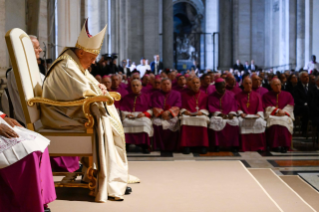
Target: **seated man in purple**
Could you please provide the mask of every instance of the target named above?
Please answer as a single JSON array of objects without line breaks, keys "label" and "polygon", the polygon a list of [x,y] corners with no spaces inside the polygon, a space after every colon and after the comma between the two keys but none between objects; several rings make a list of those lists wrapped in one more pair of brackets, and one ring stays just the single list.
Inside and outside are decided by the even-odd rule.
[{"label": "seated man in purple", "polygon": [[210,74],[205,74],[201,76],[201,85],[200,89],[206,93],[208,95],[209,95],[215,91],[215,86],[210,84],[212,83],[210,82],[212,82]]},{"label": "seated man in purple", "polygon": [[208,137],[207,128],[209,121],[208,117],[209,113],[207,109],[207,95],[204,91],[200,90],[200,81],[198,77],[194,77],[192,81],[191,90],[182,93],[182,108],[180,112],[181,116],[181,124],[180,145],[183,149],[184,154],[190,154],[190,148],[197,147],[201,148],[199,153],[206,154],[207,152],[207,147],[209,147],[209,142]]},{"label": "seated man in purple", "polygon": [[149,74],[145,74],[142,79],[142,92],[148,94],[152,93],[153,86],[152,85],[150,82],[150,76]]},{"label": "seated man in purple", "polygon": [[230,73],[228,73],[226,79],[226,89],[234,93],[235,95],[241,92],[242,90],[238,87],[237,82],[234,76]]},{"label": "seated man in purple", "polygon": [[0,112],[0,193],[0,211],[3,212],[28,211],[37,212],[50,211],[47,204],[55,200],[56,196],[53,178],[47,146],[49,145],[50,141],[39,134],[28,130],[22,127],[18,122],[13,119],[7,118],[6,115]]},{"label": "seated man in purple", "polygon": [[153,121],[154,131],[154,142],[153,146],[155,150],[168,151],[172,151],[176,150],[177,146],[178,138],[179,134],[178,129],[179,131],[179,121],[178,116],[180,109],[182,105],[181,96],[180,92],[172,90],[172,84],[169,78],[164,78],[161,82],[161,91],[153,93],[151,102],[152,102],[153,113],[154,117]]},{"label": "seated man in purple", "polygon": [[253,73],[251,77],[252,81],[252,87],[253,91],[254,91],[260,94],[260,95],[262,98],[264,94],[268,92],[268,89],[265,88],[261,86],[262,82],[262,80],[258,75],[254,73],[254,75]]},{"label": "seated man in purple", "polygon": [[283,153],[286,153],[290,148],[292,140],[293,129],[294,113],[293,114],[294,106],[294,100],[292,96],[289,92],[283,91],[281,89],[281,83],[278,78],[274,78],[270,83],[272,90],[267,93],[263,95],[263,105],[265,112],[265,118],[267,122],[266,137],[267,142],[270,147],[274,149]]},{"label": "seated man in purple", "polygon": [[177,91],[182,92],[185,90],[186,86],[186,79],[184,75],[178,75],[177,78],[177,82],[176,86],[173,87],[173,89]]},{"label": "seated man in purple", "polygon": [[234,93],[230,91],[226,90],[226,84],[223,78],[218,78],[215,83],[216,91],[208,97],[208,109],[212,116],[210,122],[210,127],[209,133],[211,137],[210,146],[215,146],[215,151],[219,151],[219,147],[232,147],[234,152],[238,152],[239,142],[239,122],[236,116],[237,112],[237,105]]},{"label": "seated man in purple", "polygon": [[[128,92],[125,87],[120,87],[120,83],[121,83],[119,76],[116,74],[115,74],[111,76],[112,84],[112,88],[111,86],[112,91],[113,91],[117,92],[121,94],[121,99],[123,99],[128,93]],[[114,101],[114,104],[117,109],[119,109],[120,103],[120,101]]]},{"label": "seated man in purple", "polygon": [[237,104],[238,108],[239,120],[241,139],[241,151],[256,151],[260,150],[261,151],[265,150],[266,144],[265,137],[265,133],[266,123],[264,119],[263,109],[262,104],[262,100],[259,94],[252,90],[252,80],[247,76],[243,81],[244,90],[240,93],[236,95]]},{"label": "seated man in purple", "polygon": [[151,103],[150,99],[150,95],[141,92],[142,88],[141,81],[136,79],[131,82],[131,88],[132,92],[124,97],[121,102],[120,107],[125,135],[127,145],[128,144],[133,144],[137,145],[141,147],[144,153],[149,153],[150,139],[153,135],[153,128],[151,119],[152,113]]}]

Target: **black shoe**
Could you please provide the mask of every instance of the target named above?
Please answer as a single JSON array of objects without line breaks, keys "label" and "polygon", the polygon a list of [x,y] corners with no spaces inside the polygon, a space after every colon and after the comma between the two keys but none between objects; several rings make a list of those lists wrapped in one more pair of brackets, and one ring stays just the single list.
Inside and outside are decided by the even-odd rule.
[{"label": "black shoe", "polygon": [[150,150],[147,148],[143,148],[142,151],[143,154],[150,154]]},{"label": "black shoe", "polygon": [[274,148],[274,151],[277,152],[281,152],[282,150],[282,148],[280,147]]},{"label": "black shoe", "polygon": [[282,153],[287,153],[287,147],[282,147],[281,152]]},{"label": "black shoe", "polygon": [[220,150],[219,146],[216,146],[215,148],[215,152],[220,152]]},{"label": "black shoe", "polygon": [[125,193],[125,195],[127,195],[131,193],[132,191],[131,187],[127,187]]},{"label": "black shoe", "polygon": [[200,152],[202,154],[207,154],[207,148],[205,147],[201,147]]},{"label": "black shoe", "polygon": [[190,148],[189,147],[185,147],[184,149],[183,147],[183,154],[190,154]]},{"label": "black shoe", "polygon": [[108,200],[113,201],[123,201],[125,199],[118,199],[114,197],[108,196]]},{"label": "black shoe", "polygon": [[233,152],[234,153],[238,153],[238,148],[237,147],[233,147],[232,153]]},{"label": "black shoe", "polygon": [[44,212],[51,212],[50,208],[44,208]]}]

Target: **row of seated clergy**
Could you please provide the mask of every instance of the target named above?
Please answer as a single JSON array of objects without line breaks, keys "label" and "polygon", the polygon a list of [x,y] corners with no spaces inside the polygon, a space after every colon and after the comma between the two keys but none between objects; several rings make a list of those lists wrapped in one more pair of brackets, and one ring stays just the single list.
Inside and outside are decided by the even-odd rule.
[{"label": "row of seated clergy", "polygon": [[[26,126],[26,123],[24,115],[22,108],[20,97],[14,73],[15,72],[11,69],[7,74],[8,78],[8,84],[9,98],[12,102],[13,110],[14,117],[10,117],[17,119],[22,125]],[[63,156],[59,157],[50,157],[51,165],[53,170],[56,171],[69,172],[73,172],[79,169],[79,157],[72,157]],[[30,38],[32,42],[36,57],[38,59],[40,58],[40,54],[42,51],[38,40],[37,37],[31,35]],[[44,79],[44,75],[40,73],[41,80],[43,81]]]},{"label": "row of seated clergy", "polygon": [[[252,91],[252,80],[248,77],[244,82],[244,90],[235,96],[233,92],[226,90],[225,82],[221,77],[216,82],[216,92],[208,96],[204,91],[199,90],[200,82],[198,78],[193,78],[190,89],[182,93],[182,99],[176,91],[170,90],[171,85],[169,80],[162,81],[162,86],[163,90],[151,96],[141,93],[140,95],[141,85],[139,80],[132,81],[132,87],[133,93],[123,98],[124,103],[121,107],[124,127],[126,134],[127,142],[140,145],[144,145],[144,150],[148,147],[150,143],[149,137],[153,134],[152,127],[152,123],[149,118],[154,114],[153,126],[154,124],[154,150],[172,151],[183,147],[185,152],[188,152],[190,147],[203,147],[202,151],[205,152],[205,147],[214,146],[217,150],[219,146],[228,147],[240,147],[244,151],[264,150],[266,145],[265,132],[267,123],[267,139],[270,147],[274,148],[281,147],[285,152],[290,147],[292,130],[293,111],[293,99],[289,93],[277,89],[278,78],[273,81],[274,90],[264,95],[263,101],[257,92]],[[177,117],[180,107],[180,124]],[[207,118],[210,112],[212,115],[211,119]],[[137,121],[143,117],[143,121]],[[206,129],[209,123],[209,130]],[[180,127],[180,133],[177,132]],[[239,118],[235,117],[239,114]]]},{"label": "row of seated clergy", "polygon": [[50,141],[39,134],[26,129],[20,125],[17,121],[8,117],[0,111],[0,194],[0,212],[27,211],[37,212],[50,211],[47,204],[55,200],[56,199],[56,195],[50,163],[49,155],[47,147],[50,143]]}]

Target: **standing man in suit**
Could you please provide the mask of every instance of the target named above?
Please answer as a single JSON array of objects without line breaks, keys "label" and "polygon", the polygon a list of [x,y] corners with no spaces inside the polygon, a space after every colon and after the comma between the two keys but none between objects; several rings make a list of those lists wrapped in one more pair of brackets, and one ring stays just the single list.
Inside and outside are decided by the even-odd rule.
[{"label": "standing man in suit", "polygon": [[160,56],[158,55],[154,55],[154,61],[150,64],[151,68],[151,71],[156,75],[160,73],[160,70],[163,70],[163,64],[160,60]]},{"label": "standing man in suit", "polygon": [[240,71],[244,70],[244,66],[239,62],[241,61],[237,59],[236,62],[236,64],[234,64],[233,69],[236,70]]},{"label": "standing man in suit", "polygon": [[295,117],[300,116],[301,116],[301,128],[303,135],[305,135],[307,131],[307,127],[309,118],[308,98],[309,98],[308,94],[309,88],[309,76],[307,72],[308,71],[304,71],[300,73],[299,78],[300,79],[298,83],[294,89],[293,90],[293,96],[295,104],[295,108],[294,111]]},{"label": "standing man in suit", "polygon": [[251,60],[251,64],[250,64],[248,69],[252,71],[253,72],[257,71],[258,69],[258,67],[254,64],[254,60]]},{"label": "standing man in suit", "polygon": [[127,75],[125,76],[130,76],[131,74],[130,68],[128,67],[127,66],[127,60],[123,59],[121,64],[118,68],[120,72],[123,72],[121,73]]}]

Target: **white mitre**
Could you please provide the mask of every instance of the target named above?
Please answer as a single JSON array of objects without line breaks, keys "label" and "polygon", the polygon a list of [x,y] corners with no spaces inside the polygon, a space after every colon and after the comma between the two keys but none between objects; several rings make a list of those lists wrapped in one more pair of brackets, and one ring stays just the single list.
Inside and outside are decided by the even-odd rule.
[{"label": "white mitre", "polygon": [[75,46],[76,48],[84,50],[86,52],[91,53],[95,55],[99,55],[103,42],[107,26],[104,27],[99,33],[94,36],[90,35],[88,29],[88,19],[87,19],[78,38],[77,42]]}]

